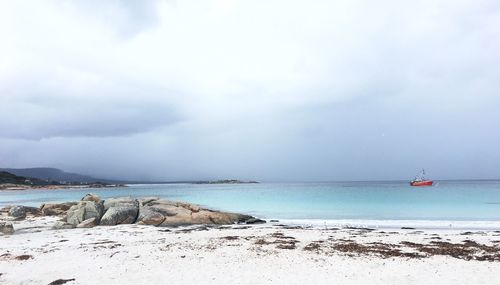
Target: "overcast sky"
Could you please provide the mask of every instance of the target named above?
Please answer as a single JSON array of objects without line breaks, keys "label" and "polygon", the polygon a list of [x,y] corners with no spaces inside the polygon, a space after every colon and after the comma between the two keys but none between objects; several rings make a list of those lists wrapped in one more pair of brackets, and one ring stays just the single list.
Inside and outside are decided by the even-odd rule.
[{"label": "overcast sky", "polygon": [[0,167],[25,167],[48,166],[100,177],[115,178],[168,180],[234,178],[267,181],[410,179],[424,166],[431,178],[500,178],[500,0],[357,1],[353,0],[317,1],[270,0],[104,1],[20,1],[0,0]]}]

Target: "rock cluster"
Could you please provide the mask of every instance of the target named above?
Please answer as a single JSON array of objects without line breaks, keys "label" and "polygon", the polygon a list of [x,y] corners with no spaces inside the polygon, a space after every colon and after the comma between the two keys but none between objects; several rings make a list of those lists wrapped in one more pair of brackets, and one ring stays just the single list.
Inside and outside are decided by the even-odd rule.
[{"label": "rock cluster", "polygon": [[214,224],[218,225],[240,223],[252,224],[255,223],[264,223],[265,221],[257,219],[251,216],[239,214],[222,212],[205,209],[193,204],[169,201],[156,198],[145,198],[137,199],[128,197],[124,198],[110,198],[103,201],[99,196],[92,194],[88,194],[77,203],[69,207],[64,218],[56,223],[53,228],[55,229],[78,228],[87,228],[99,225],[105,225],[109,226],[123,224],[131,224],[135,223],[143,225],[164,226],[174,226],[204,224]]}]

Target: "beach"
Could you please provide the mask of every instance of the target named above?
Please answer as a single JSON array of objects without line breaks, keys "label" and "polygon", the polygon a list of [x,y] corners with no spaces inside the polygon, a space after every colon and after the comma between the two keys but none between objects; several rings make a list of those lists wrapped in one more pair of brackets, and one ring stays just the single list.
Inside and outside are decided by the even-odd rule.
[{"label": "beach", "polygon": [[99,226],[87,229],[50,230],[57,218],[53,216],[33,217],[28,216],[25,220],[13,222],[16,234],[0,236],[0,284],[48,284],[55,281],[73,284],[314,284],[500,284],[500,231],[487,231],[396,229],[341,228],[289,226],[274,221],[259,225],[242,225],[171,227],[159,227],[135,225]]},{"label": "beach", "polygon": [[[371,200],[358,198],[350,203],[345,203],[341,209],[354,213],[360,205],[367,206],[366,213],[382,217],[384,212],[377,205],[389,194],[399,193],[399,198],[383,208],[403,217],[409,212],[431,213],[443,219],[369,219],[367,214],[361,219],[327,219],[340,203],[317,202],[313,190],[328,201],[345,200],[360,191],[367,192],[355,184],[351,187],[318,185],[307,185],[308,195],[302,195],[305,186],[299,185],[298,190],[280,189],[274,185],[238,185],[224,186],[184,185],[132,186],[121,189],[92,189],[102,196],[75,189],[21,191],[22,195],[3,191],[3,203],[12,203],[0,210],[0,245],[0,284],[123,284],[408,284],[500,284],[500,224],[493,212],[495,204],[486,204],[477,199],[472,201],[477,213],[469,213],[468,220],[448,219],[450,214],[459,213],[468,206],[459,199],[448,205],[448,216],[437,211],[425,212],[429,207],[423,202],[407,204],[408,211],[399,211],[407,197],[414,199],[425,196],[427,201],[442,197],[446,185],[424,192],[407,192],[398,184],[391,190],[372,190]],[[296,213],[320,213],[324,219],[307,217],[293,218],[288,214],[291,204]],[[183,193],[189,202],[147,196],[154,193],[167,198]],[[215,208],[206,206],[216,199],[225,196]],[[293,196],[282,203],[277,196],[271,193]],[[136,191],[146,196],[117,196],[133,193],[128,191]],[[263,195],[269,196],[262,205],[257,202]],[[478,184],[489,192],[490,184]],[[203,205],[193,204],[196,199],[204,200]],[[13,231],[9,231],[6,222],[13,226]],[[469,219],[480,213],[480,219]],[[25,203],[33,206],[16,206]],[[244,200],[248,196],[254,200]]]},{"label": "beach", "polygon": [[0,243],[0,285],[158,285],[268,285],[372,285],[500,285],[500,131],[500,61],[500,0],[454,1],[250,1],[228,0],[172,1],[168,0],[124,1],[0,0]]}]

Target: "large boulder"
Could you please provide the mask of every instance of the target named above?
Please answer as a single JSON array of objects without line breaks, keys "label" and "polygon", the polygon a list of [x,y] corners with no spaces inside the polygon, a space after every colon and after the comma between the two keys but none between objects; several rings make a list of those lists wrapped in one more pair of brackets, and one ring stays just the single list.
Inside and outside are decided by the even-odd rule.
[{"label": "large boulder", "polygon": [[159,212],[154,211],[154,210],[149,207],[140,207],[139,212],[138,218],[137,219],[137,223],[143,225],[152,225],[156,226],[161,224],[165,219],[165,216]]},{"label": "large boulder", "polygon": [[9,209],[9,216],[13,217],[17,219],[24,219],[28,213],[30,214],[37,215],[40,213],[38,208],[34,207],[20,206],[15,206]]},{"label": "large boulder", "polygon": [[9,235],[14,233],[14,228],[12,223],[10,222],[0,222],[0,232],[6,235]]},{"label": "large boulder", "polygon": [[124,205],[120,205],[114,206],[109,208],[101,218],[100,225],[110,225],[127,224],[131,224],[135,222],[137,218],[138,212],[138,207],[134,205],[122,204]]},{"label": "large boulder", "polygon": [[201,208],[197,205],[188,203],[175,202],[164,200],[155,200],[141,206],[137,222],[139,224],[161,226],[176,226],[200,224],[215,224],[219,225],[241,223],[245,223],[248,221],[256,221],[256,219],[250,216],[223,212],[213,211]]},{"label": "large boulder", "polygon": [[188,215],[178,215],[166,217],[166,219],[162,222],[161,226],[176,226],[185,225],[206,224],[225,225],[229,224],[244,223],[253,217],[245,215],[230,213],[214,211],[203,209],[197,212],[192,212]]},{"label": "large boulder", "polygon": [[139,211],[139,207],[140,203],[137,199],[129,197],[125,197],[121,198],[109,198],[104,201],[104,210],[105,212],[100,221],[100,225],[107,225],[130,224],[135,223],[137,219]]},{"label": "large boulder", "polygon": [[66,203],[54,204],[43,204],[40,208],[41,214],[44,216],[58,216],[66,214],[69,209],[73,206],[77,204],[77,202],[64,202]]},{"label": "large boulder", "polygon": [[98,202],[90,201],[80,201],[75,205],[71,206],[67,213],[66,222],[71,224],[75,226],[81,223],[86,220],[93,218],[100,219],[103,214],[104,209],[102,201]]}]

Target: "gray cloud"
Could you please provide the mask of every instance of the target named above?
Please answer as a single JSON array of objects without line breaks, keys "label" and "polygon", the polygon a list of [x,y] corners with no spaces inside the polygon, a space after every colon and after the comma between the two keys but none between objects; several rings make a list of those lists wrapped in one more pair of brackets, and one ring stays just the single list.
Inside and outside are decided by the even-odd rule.
[{"label": "gray cloud", "polygon": [[79,137],[122,136],[145,132],[177,123],[182,119],[172,103],[161,98],[148,98],[147,94],[154,94],[166,97],[173,95],[173,91],[155,89],[150,86],[137,86],[128,81],[110,82],[106,79],[94,86],[86,86],[81,90],[75,90],[65,82],[51,82],[41,74],[38,78],[34,74],[31,78],[27,77],[23,80],[10,82],[9,86],[2,89],[4,103],[0,107],[0,137],[9,138],[34,139],[57,137]]},{"label": "gray cloud", "polygon": [[321,1],[310,3],[299,1],[268,1],[265,6],[254,1],[158,1],[144,3],[131,1],[78,1],[74,2],[40,1],[35,3],[1,2],[0,8],[0,94],[0,166],[18,167],[48,165],[95,175],[139,179],[186,179],[234,177],[263,180],[405,179],[423,166],[438,178],[486,178],[498,176],[497,166],[500,159],[498,127],[500,100],[500,52],[500,3],[492,0],[470,1],[427,1],[411,2]]}]

